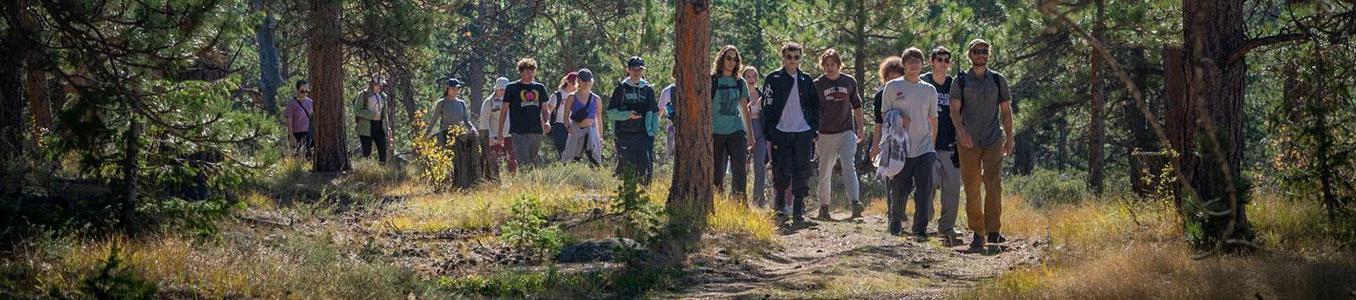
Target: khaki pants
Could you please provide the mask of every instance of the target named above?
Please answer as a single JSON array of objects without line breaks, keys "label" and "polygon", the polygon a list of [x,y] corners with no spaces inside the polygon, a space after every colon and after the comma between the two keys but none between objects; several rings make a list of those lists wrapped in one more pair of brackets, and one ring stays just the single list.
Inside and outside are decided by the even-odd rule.
[{"label": "khaki pants", "polygon": [[[961,176],[966,197],[966,209],[968,226],[973,231],[980,234],[1000,232],[1002,208],[1001,198],[1002,190],[1001,184],[1002,150],[1001,142],[986,148],[976,147],[972,148],[958,147]],[[981,181],[984,187],[983,198],[980,197],[980,187]]]}]

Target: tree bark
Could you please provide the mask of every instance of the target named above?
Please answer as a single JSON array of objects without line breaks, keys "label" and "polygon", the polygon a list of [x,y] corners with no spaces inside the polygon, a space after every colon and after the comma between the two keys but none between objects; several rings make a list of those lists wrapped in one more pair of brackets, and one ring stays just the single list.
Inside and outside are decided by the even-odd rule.
[{"label": "tree bark", "polygon": [[[1099,74],[1102,62],[1101,56],[1105,55],[1093,47],[1090,59],[1090,86],[1091,95],[1089,112],[1090,120],[1088,143],[1088,185],[1094,193],[1100,195],[1103,189],[1103,152],[1105,143],[1104,88]],[[1093,27],[1092,35],[1101,40],[1104,29],[1104,4],[1102,0],[1097,0],[1096,23]]]},{"label": "tree bark", "polygon": [[23,96],[22,79],[22,60],[16,55],[10,55],[18,52],[16,30],[12,27],[0,41],[4,42],[0,47],[6,55],[0,55],[0,160],[7,162],[22,156],[24,119],[22,113],[25,106]]},{"label": "tree bark", "polygon": [[1184,58],[1188,101],[1198,118],[1174,120],[1186,127],[1199,125],[1192,139],[1184,142],[1200,141],[1196,153],[1184,151],[1182,158],[1183,169],[1191,169],[1190,183],[1204,208],[1223,215],[1208,215],[1202,219],[1205,241],[1210,243],[1209,247],[1221,246],[1225,250],[1242,250],[1241,244],[1233,243],[1221,244],[1229,240],[1251,241],[1252,235],[1245,208],[1246,201],[1241,170],[1244,146],[1243,139],[1243,96],[1247,69],[1245,59],[1225,60],[1244,46],[1245,38],[1243,0],[1219,1],[1198,1],[1184,0],[1183,5]]},{"label": "tree bark", "polygon": [[340,21],[343,3],[339,0],[315,0],[311,2],[308,62],[315,112],[315,158],[313,172],[331,172],[347,170],[351,167],[348,160],[344,123],[344,107],[346,102],[343,93],[343,51]]},{"label": "tree bark", "polygon": [[676,2],[676,61],[674,70],[677,83],[675,94],[677,114],[684,117],[677,119],[675,164],[672,185],[666,207],[669,218],[669,238],[660,250],[661,266],[676,266],[681,264],[698,243],[706,225],[706,219],[713,206],[712,190],[713,164],[711,134],[710,79],[706,72],[709,65],[710,37],[710,2],[703,0],[681,0]]},{"label": "tree bark", "polygon": [[263,100],[262,106],[269,115],[277,115],[278,111],[277,90],[282,84],[283,79],[281,75],[278,49],[274,31],[277,26],[277,20],[267,5],[266,0],[255,0],[254,5],[256,10],[262,10],[265,15],[264,21],[256,27],[256,41],[258,46],[257,53],[259,57],[260,71],[259,85]]}]

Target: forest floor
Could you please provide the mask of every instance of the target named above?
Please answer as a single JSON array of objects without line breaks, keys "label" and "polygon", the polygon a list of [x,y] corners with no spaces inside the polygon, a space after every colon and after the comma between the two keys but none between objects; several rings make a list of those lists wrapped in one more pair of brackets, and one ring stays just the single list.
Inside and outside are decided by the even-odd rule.
[{"label": "forest floor", "polygon": [[[558,166],[507,176],[498,182],[468,190],[438,191],[419,181],[410,170],[388,169],[362,161],[346,174],[309,174],[296,162],[280,167],[263,186],[242,192],[241,205],[207,234],[170,230],[134,235],[51,235],[24,241],[0,260],[0,298],[93,297],[104,282],[150,284],[164,298],[332,298],[355,299],[499,297],[512,298],[964,298],[968,299],[1055,298],[1356,298],[1356,257],[1340,240],[1351,233],[1324,221],[1321,206],[1262,193],[1249,207],[1262,252],[1194,260],[1179,219],[1167,203],[1110,197],[1076,199],[1067,203],[1048,203],[1053,196],[1074,192],[1060,190],[1047,194],[1031,188],[1036,178],[1014,178],[1003,203],[1005,244],[978,252],[968,249],[969,231],[956,243],[887,235],[884,202],[874,186],[864,185],[864,198],[870,203],[863,218],[847,221],[845,209],[809,228],[790,230],[776,228],[767,209],[748,208],[724,196],[717,197],[706,234],[687,268],[667,276],[629,272],[624,262],[561,263],[506,240],[505,225],[522,219],[515,204],[532,197],[545,224],[562,230],[554,238],[565,245],[617,236],[617,220],[601,216],[611,212],[619,181],[583,165]],[[659,174],[643,197],[658,206],[666,199],[668,180]]]},{"label": "forest floor", "polygon": [[674,295],[683,298],[884,298],[937,299],[955,295],[985,280],[1014,269],[1038,263],[1049,243],[1044,238],[1012,235],[1008,242],[983,249],[971,249],[968,244],[969,235],[949,242],[944,238],[935,236],[925,240],[890,235],[886,231],[886,218],[878,213],[854,220],[846,220],[847,213],[835,214],[836,221],[818,221],[818,226],[797,230],[784,230],[778,237],[779,249],[756,255],[739,255],[723,247],[709,247],[695,256],[694,270]]}]

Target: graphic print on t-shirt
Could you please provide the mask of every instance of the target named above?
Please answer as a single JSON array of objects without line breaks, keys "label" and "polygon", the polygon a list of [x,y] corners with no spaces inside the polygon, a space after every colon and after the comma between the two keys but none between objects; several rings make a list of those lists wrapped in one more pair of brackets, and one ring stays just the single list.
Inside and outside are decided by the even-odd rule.
[{"label": "graphic print on t-shirt", "polygon": [[732,80],[730,80],[730,86],[720,82],[716,88],[716,92],[721,93],[720,97],[716,97],[718,101],[716,104],[718,110],[721,115],[727,115],[731,116],[739,114],[737,101],[739,97],[741,86]]},{"label": "graphic print on t-shirt", "polygon": [[528,89],[520,91],[520,98],[522,101],[520,106],[537,106],[539,105],[538,101],[538,97],[537,93],[533,90]]},{"label": "graphic print on t-shirt", "polygon": [[849,91],[847,87],[841,86],[836,86],[825,89],[823,97],[825,100],[832,101],[836,101],[845,102],[850,100],[850,96]]}]

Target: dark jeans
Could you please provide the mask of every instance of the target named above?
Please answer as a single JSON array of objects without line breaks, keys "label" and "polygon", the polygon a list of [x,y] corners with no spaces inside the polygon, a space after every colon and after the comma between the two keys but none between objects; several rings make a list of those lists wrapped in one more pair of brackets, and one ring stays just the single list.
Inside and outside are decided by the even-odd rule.
[{"label": "dark jeans", "polygon": [[363,157],[370,158],[373,144],[375,144],[378,152],[379,162],[387,162],[387,154],[388,140],[382,122],[373,120],[370,128],[372,128],[371,136],[360,136],[361,148]]},{"label": "dark jeans", "polygon": [[311,134],[308,132],[293,132],[293,137],[297,143],[294,148],[297,153],[305,155],[309,153],[313,145]]},{"label": "dark jeans", "polygon": [[716,191],[724,191],[723,181],[725,176],[727,161],[731,175],[731,192],[741,198],[745,193],[747,173],[748,148],[746,134],[743,130],[728,134],[713,134],[714,172],[714,182]]},{"label": "dark jeans", "polygon": [[642,184],[650,184],[652,177],[654,144],[654,138],[645,133],[634,133],[620,132],[616,134],[615,146],[617,154],[619,158],[616,174],[621,175],[630,172],[640,180]]},{"label": "dark jeans", "polygon": [[892,178],[890,183],[891,195],[891,215],[889,219],[892,225],[897,220],[902,220],[905,215],[905,206],[910,193],[914,193],[915,205],[915,211],[911,230],[914,235],[922,235],[926,233],[927,227],[933,213],[932,201],[934,189],[933,184],[934,168],[937,158],[935,151],[912,158],[906,158],[903,170]]},{"label": "dark jeans", "polygon": [[[804,214],[804,200],[808,195],[808,183],[812,170],[811,160],[814,154],[814,144],[815,132],[811,131],[796,133],[783,132],[773,129],[769,138],[772,145],[773,177],[775,196],[774,208],[779,212],[783,210],[788,200],[792,203],[792,216],[797,219],[801,219]],[[788,194],[780,191],[785,191],[790,187],[790,196],[795,199],[786,199]]]},{"label": "dark jeans", "polygon": [[568,133],[564,123],[552,122],[550,135],[551,141],[558,158],[560,158],[564,151],[568,137]]}]

